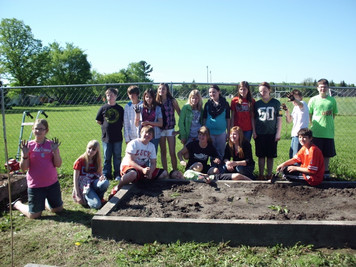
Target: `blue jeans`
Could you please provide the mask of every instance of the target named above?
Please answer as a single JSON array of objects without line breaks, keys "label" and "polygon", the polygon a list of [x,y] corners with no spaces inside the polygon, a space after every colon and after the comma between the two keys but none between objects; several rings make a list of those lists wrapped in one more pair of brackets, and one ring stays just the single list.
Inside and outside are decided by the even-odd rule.
[{"label": "blue jeans", "polygon": [[301,146],[299,142],[299,140],[298,136],[293,136],[291,140],[291,144],[289,152],[289,157],[292,158],[293,158],[294,155],[300,150]]},{"label": "blue jeans", "polygon": [[247,139],[250,143],[252,135],[252,130],[248,131],[244,131],[243,134],[246,140]]},{"label": "blue jeans", "polygon": [[152,139],[150,142],[154,144],[156,152],[156,156],[158,152],[158,145],[160,141],[160,138],[156,138],[158,139]]},{"label": "blue jeans", "polygon": [[63,205],[63,201],[62,201],[60,185],[58,181],[53,184],[49,186],[45,187],[37,188],[27,188],[28,194],[29,213],[36,213],[45,210],[45,201],[47,198],[48,202],[48,203],[51,208],[58,208]]},{"label": "blue jeans", "polygon": [[92,208],[96,209],[100,209],[102,204],[101,201],[102,197],[103,199],[104,194],[107,190],[109,185],[109,181],[108,180],[104,180],[100,181],[101,180],[97,179],[95,181],[91,183],[89,191],[85,196],[85,198],[89,207]]},{"label": "blue jeans", "polygon": [[222,159],[224,155],[225,151],[226,139],[226,132],[221,133],[223,134],[216,135],[212,135],[210,136],[212,140],[213,145],[216,149],[220,159]]},{"label": "blue jeans", "polygon": [[122,146],[122,142],[108,143],[103,142],[103,146],[104,162],[103,174],[109,179],[113,178],[112,173],[112,168],[111,159],[113,156],[114,173],[114,177],[116,177],[120,175],[121,155]]}]

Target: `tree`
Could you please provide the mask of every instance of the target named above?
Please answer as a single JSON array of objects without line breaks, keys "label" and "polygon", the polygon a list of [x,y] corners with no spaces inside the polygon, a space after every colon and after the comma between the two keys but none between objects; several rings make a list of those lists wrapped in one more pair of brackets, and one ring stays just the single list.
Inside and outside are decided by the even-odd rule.
[{"label": "tree", "polygon": [[[72,44],[67,43],[65,48],[63,48],[56,42],[49,45],[50,49],[49,53],[50,63],[47,68],[48,76],[47,80],[45,82],[46,85],[59,85],[82,84],[86,84],[91,78],[90,64],[87,60],[87,56],[80,48],[76,47]],[[54,88],[46,90],[46,95],[53,98],[57,101],[64,103],[68,103],[72,104],[86,102],[86,99],[91,97],[93,93],[91,88],[86,88],[84,91],[83,88],[74,87],[72,88]]]},{"label": "tree", "polygon": [[47,72],[46,72],[49,62],[49,51],[48,47],[43,47],[41,41],[34,38],[30,27],[26,25],[21,21],[14,18],[12,19],[2,19],[0,26],[0,68],[3,72],[1,74],[9,80],[14,86],[22,86],[41,85],[46,78]]},{"label": "tree", "polygon": [[304,86],[312,86],[313,84],[313,79],[309,77],[309,78],[304,79],[302,83]]},{"label": "tree", "polygon": [[191,89],[193,90],[198,89],[198,86],[197,86],[194,78],[191,85]]},{"label": "tree", "polygon": [[152,80],[148,78],[153,70],[153,69],[150,64],[149,64],[145,61],[141,61],[134,63],[130,63],[126,71],[128,79],[127,83],[128,82],[152,82]]},{"label": "tree", "polygon": [[344,80],[342,80],[339,85],[339,87],[347,87],[347,85]]},{"label": "tree", "polygon": [[[123,69],[118,72],[116,72],[108,74],[101,74],[94,70],[92,73],[92,78],[91,83],[94,84],[101,84],[122,83],[126,83],[127,79],[126,69]],[[93,91],[95,95],[103,95],[103,87],[101,86],[92,87],[94,91]],[[124,95],[125,94],[121,92],[126,92],[126,87],[124,86],[114,86],[119,89],[119,93],[120,95]],[[106,88],[110,87],[109,84]]]},{"label": "tree", "polygon": [[58,85],[81,84],[85,84],[93,77],[90,70],[91,66],[87,59],[87,55],[79,48],[70,43],[66,43],[66,48],[62,48],[57,42],[53,42],[55,43],[50,44],[50,50],[51,66],[49,70],[49,78],[46,82],[46,84]]}]

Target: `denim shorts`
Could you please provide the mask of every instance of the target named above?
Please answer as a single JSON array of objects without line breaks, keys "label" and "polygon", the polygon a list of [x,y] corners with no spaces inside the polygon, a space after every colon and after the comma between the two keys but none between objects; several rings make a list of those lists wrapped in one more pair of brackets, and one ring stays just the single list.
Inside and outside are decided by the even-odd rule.
[{"label": "denim shorts", "polygon": [[29,212],[32,213],[37,213],[42,211],[45,210],[45,200],[47,199],[50,207],[53,208],[57,208],[62,206],[63,202],[61,196],[61,194],[60,185],[58,181],[55,183],[47,187],[35,188],[28,188],[28,196]]},{"label": "denim shorts", "polygon": [[170,137],[175,135],[173,135],[174,129],[174,128],[172,129],[162,130],[161,133],[161,137]]}]

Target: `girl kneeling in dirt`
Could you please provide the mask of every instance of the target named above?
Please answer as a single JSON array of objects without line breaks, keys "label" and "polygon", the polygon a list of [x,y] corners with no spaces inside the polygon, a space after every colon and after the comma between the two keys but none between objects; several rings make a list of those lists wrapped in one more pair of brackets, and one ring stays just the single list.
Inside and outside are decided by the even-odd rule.
[{"label": "girl kneeling in dirt", "polygon": [[235,126],[230,129],[230,134],[228,143],[226,144],[224,156],[224,163],[223,169],[225,173],[237,173],[243,177],[247,177],[251,179],[255,178],[253,174],[255,163],[252,156],[252,152],[251,145],[249,141],[245,139],[242,129],[238,126]]},{"label": "girl kneeling in dirt", "polygon": [[[109,197],[109,199],[113,197],[124,185],[141,180],[146,179],[157,179],[168,178],[168,174],[166,170],[162,169],[156,168],[156,158],[157,160],[156,152],[154,144],[150,142],[154,137],[154,129],[151,125],[147,125],[141,128],[140,134],[140,138],[135,139],[130,141],[127,145],[125,155],[121,164],[120,168],[122,177],[118,185],[113,188]],[[146,166],[147,162],[150,162],[149,167]]]},{"label": "girl kneeling in dirt", "polygon": [[23,204],[20,199],[15,200],[12,204],[14,208],[18,210],[32,220],[41,216],[42,212],[45,208],[52,212],[57,213],[63,211],[63,202],[61,196],[61,191],[56,168],[61,166],[62,160],[59,151],[60,142],[56,137],[51,140],[47,139],[46,136],[49,130],[48,123],[45,119],[38,119],[34,124],[32,129],[35,139],[28,142],[24,140],[20,142],[21,154],[20,168],[24,171],[28,170],[26,175],[28,188],[28,205]]},{"label": "girl kneeling in dirt", "polygon": [[96,140],[91,140],[88,144],[85,153],[83,154],[75,161],[73,169],[74,169],[73,178],[73,187],[74,185],[72,196],[75,202],[83,205],[87,205],[91,208],[100,209],[102,205],[106,203],[103,197],[110,183],[102,173],[102,169],[100,149],[100,143]]},{"label": "girl kneeling in dirt", "polygon": [[[207,164],[209,157],[211,158],[211,164],[217,166],[221,162],[218,154],[210,139],[210,134],[209,130],[206,126],[202,126],[198,132],[198,140],[193,141],[188,144],[184,146],[182,150],[178,152],[178,157],[182,166],[186,166],[186,170],[190,169],[196,171],[208,174],[214,174],[219,173],[218,167],[211,166]],[[188,159],[188,163],[185,162],[183,158]]]}]

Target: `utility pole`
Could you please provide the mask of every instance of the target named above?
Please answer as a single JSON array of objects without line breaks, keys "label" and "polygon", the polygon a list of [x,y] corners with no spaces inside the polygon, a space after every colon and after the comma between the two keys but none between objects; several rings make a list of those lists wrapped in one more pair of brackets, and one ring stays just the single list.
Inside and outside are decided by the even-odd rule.
[{"label": "utility pole", "polygon": [[209,73],[208,66],[206,66],[207,70],[207,83],[209,83]]}]

